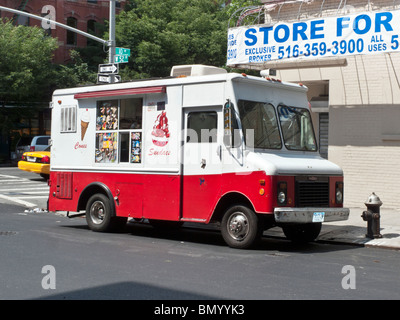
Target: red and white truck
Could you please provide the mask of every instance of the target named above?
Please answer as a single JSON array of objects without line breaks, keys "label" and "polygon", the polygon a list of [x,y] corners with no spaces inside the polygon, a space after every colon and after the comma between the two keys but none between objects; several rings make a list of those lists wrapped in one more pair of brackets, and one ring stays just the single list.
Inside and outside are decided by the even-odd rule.
[{"label": "red and white truck", "polygon": [[318,236],[322,222],[348,219],[349,209],[343,207],[343,172],[338,166],[320,157],[310,115],[305,86],[270,79],[227,72],[223,69],[199,65],[174,67],[167,78],[82,87],[55,91],[52,100],[52,138],[49,210],[74,212],[86,215],[88,226],[95,231],[107,231],[125,224],[128,218],[145,219],[151,223],[168,227],[186,222],[206,224],[216,222],[220,227],[223,238],[230,247],[248,248],[260,237],[262,231],[274,226],[281,226],[286,236],[291,240],[312,241]]}]

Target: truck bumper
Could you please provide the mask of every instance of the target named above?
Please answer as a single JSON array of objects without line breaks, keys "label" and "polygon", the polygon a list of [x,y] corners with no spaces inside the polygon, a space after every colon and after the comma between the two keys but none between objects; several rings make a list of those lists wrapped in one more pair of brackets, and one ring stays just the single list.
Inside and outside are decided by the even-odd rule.
[{"label": "truck bumper", "polygon": [[275,221],[278,223],[306,223],[329,222],[347,220],[349,216],[350,210],[347,208],[307,208],[288,208],[282,207],[280,208],[275,208],[274,213]]}]

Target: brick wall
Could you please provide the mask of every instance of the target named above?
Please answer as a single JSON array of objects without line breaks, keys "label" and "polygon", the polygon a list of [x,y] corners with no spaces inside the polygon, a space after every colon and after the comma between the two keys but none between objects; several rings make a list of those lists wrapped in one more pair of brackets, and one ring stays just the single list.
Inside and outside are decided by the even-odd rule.
[{"label": "brick wall", "polygon": [[[88,21],[93,20],[99,23],[104,23],[104,21],[109,19],[109,5],[108,1],[99,1],[96,3],[90,3],[85,0],[29,0],[24,7],[23,10],[29,13],[40,16],[42,15],[42,8],[47,5],[50,5],[54,7],[56,12],[56,21],[65,24],[67,24],[68,17],[72,17],[77,19],[77,28],[85,32],[88,32]],[[51,36],[58,38],[59,49],[55,53],[54,61],[57,63],[62,63],[66,62],[70,59],[69,50],[79,47],[85,47],[87,44],[87,38],[78,34],[77,38],[76,45],[67,45],[66,43],[67,31],[60,27],[55,27],[57,28],[51,31]],[[0,0],[0,5],[14,9],[18,9],[23,0]],[[30,19],[29,26],[41,26],[41,21],[34,19]],[[0,17],[12,18],[14,14],[6,12],[0,12]],[[121,5],[124,5],[125,1],[121,1]],[[117,7],[117,13],[121,10]]]}]

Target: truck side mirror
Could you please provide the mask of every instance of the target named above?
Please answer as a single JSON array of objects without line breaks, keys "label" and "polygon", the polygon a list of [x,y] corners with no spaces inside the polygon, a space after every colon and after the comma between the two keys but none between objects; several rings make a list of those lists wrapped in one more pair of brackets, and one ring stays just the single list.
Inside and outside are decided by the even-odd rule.
[{"label": "truck side mirror", "polygon": [[224,125],[224,134],[223,139],[224,145],[228,148],[232,147],[232,118],[231,111],[232,113],[231,106],[229,99],[225,104],[223,109]]}]

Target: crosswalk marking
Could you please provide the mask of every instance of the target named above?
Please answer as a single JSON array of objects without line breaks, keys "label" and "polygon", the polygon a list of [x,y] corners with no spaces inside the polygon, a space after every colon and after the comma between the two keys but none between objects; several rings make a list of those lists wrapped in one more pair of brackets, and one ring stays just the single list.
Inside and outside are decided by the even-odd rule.
[{"label": "crosswalk marking", "polygon": [[10,197],[0,194],[0,198],[23,205],[29,207],[35,207],[36,205],[36,204],[22,200],[19,199],[14,197]]},{"label": "crosswalk marking", "polygon": [[0,177],[11,178],[16,179],[20,179],[22,178],[14,176],[8,175],[0,174]]},{"label": "crosswalk marking", "polygon": [[45,181],[33,181],[29,179],[19,177],[10,175],[0,174],[0,198],[7,201],[16,203],[30,208],[39,206],[34,200],[48,199],[49,187]]},{"label": "crosswalk marking", "polygon": [[29,190],[27,191],[32,190],[47,189],[48,191],[49,187],[36,187],[32,186],[32,188],[23,188],[7,189],[0,189],[0,192],[16,191]]},{"label": "crosswalk marking", "polygon": [[23,197],[19,196],[18,199],[44,199],[49,197],[47,196],[21,196]]},{"label": "crosswalk marking", "polygon": [[49,192],[48,190],[38,191],[32,191],[28,190],[26,191],[22,190],[19,192],[9,192],[8,195],[16,195],[14,196],[20,195],[24,195],[29,194],[33,195],[34,194],[47,194],[47,196]]}]

